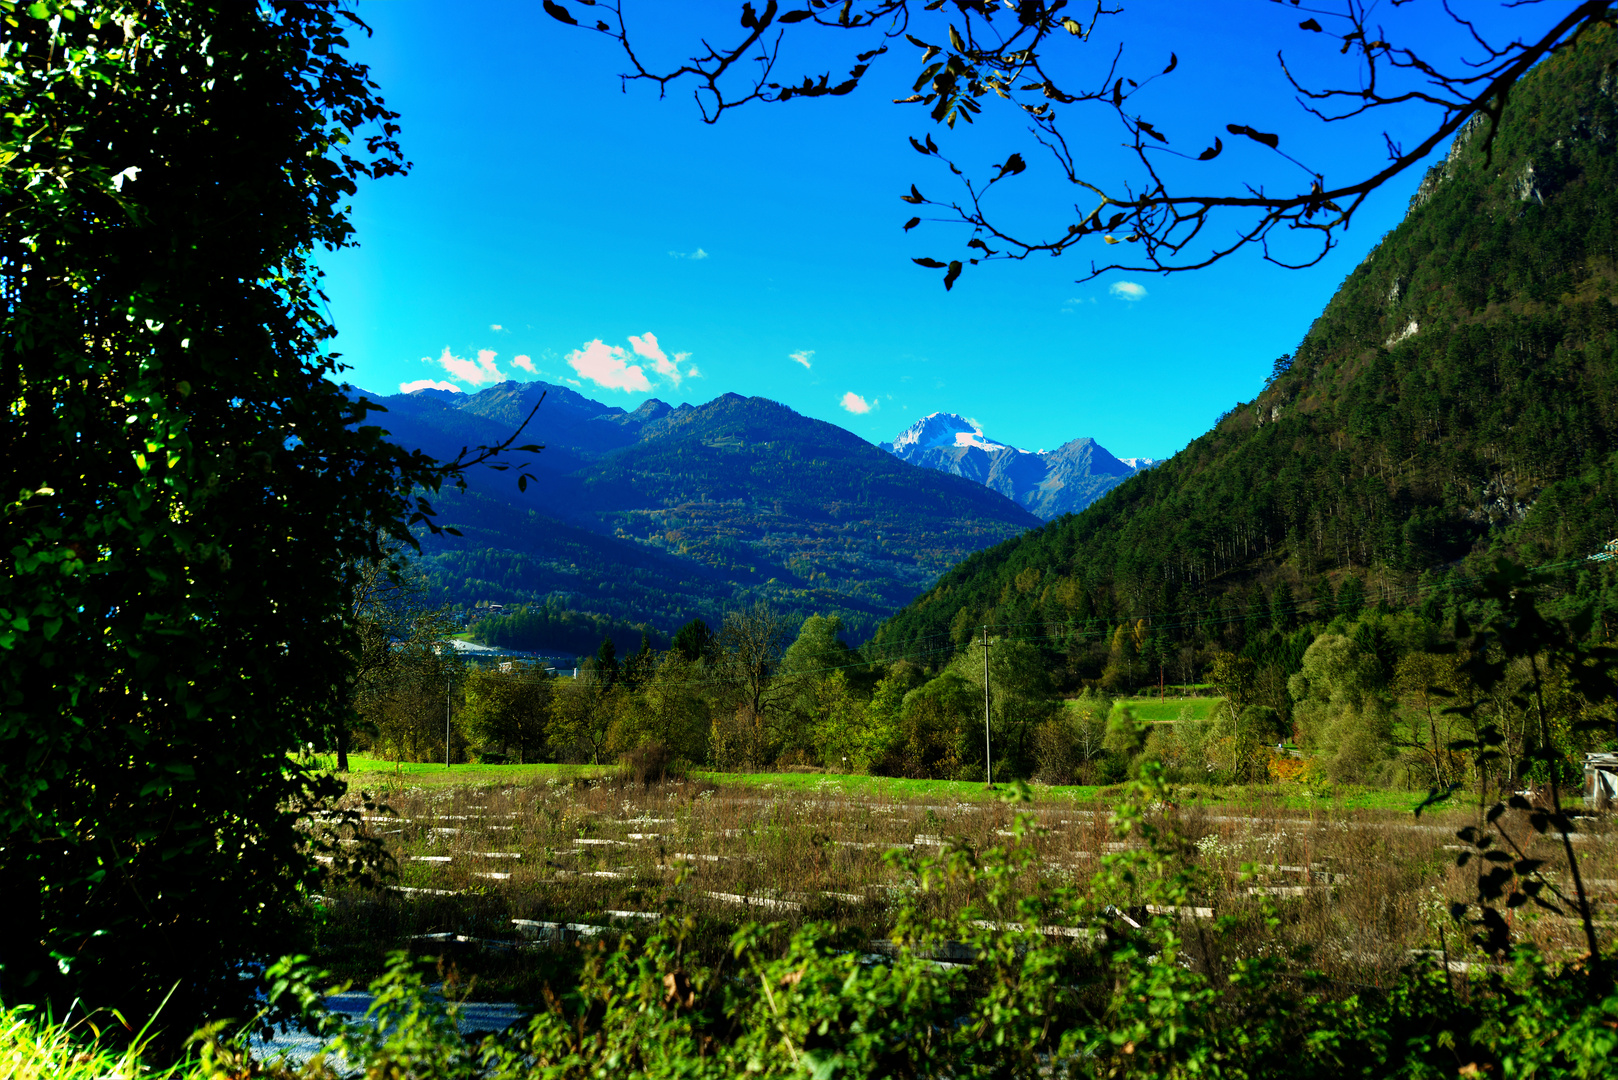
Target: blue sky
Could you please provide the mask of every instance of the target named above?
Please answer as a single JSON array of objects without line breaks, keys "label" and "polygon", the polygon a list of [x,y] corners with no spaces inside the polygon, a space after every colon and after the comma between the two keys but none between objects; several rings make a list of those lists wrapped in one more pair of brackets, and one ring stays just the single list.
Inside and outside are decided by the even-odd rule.
[{"label": "blue sky", "polygon": [[[610,39],[557,24],[536,2],[488,2],[466,10],[417,0],[362,1],[357,10],[376,32],[353,43],[401,120],[410,176],[364,185],[353,206],[361,247],[324,258],[331,313],[352,383],[378,393],[430,379],[474,390],[500,377],[573,383],[591,398],[632,409],[650,397],[701,404],[725,392],[764,396],[881,442],[932,410],[965,413],[998,439],[1037,450],[1089,435],[1120,456],[1167,457],[1260,387],[1276,355],[1291,351],[1341,281],[1403,213],[1420,171],[1401,176],[1370,199],[1337,251],[1311,270],[1283,271],[1246,252],[1205,271],[1167,276],[1117,273],[1076,285],[1099,250],[970,268],[950,293],[911,257],[959,258],[968,233],[945,223],[900,230],[913,209],[898,199],[911,185],[947,194],[955,180],[906,142],[929,132],[946,151],[982,165],[1021,150],[1031,167],[1002,188],[1005,215],[1026,222],[1067,223],[1080,193],[1054,176],[1009,108],[953,133],[890,99],[910,93],[919,51],[899,41],[850,96],[747,107],[705,126],[686,88],[619,87],[624,58]],[[1198,177],[1293,187],[1308,176],[1254,144],[1223,132],[1230,121],[1282,133],[1283,147],[1332,180],[1355,175],[1383,157],[1382,122],[1324,128],[1305,119],[1276,67],[1276,51],[1351,85],[1359,77],[1331,42],[1296,29],[1307,8],[1257,1],[1183,3],[1152,0],[1113,20],[1107,33],[1126,42],[1125,70],[1158,72],[1174,51],[1179,66],[1140,97],[1140,111],[1192,155],[1220,134],[1227,151]],[[737,33],[738,2],[622,0],[647,55],[677,59],[704,34],[722,41]],[[1116,177],[1117,122],[1073,111],[1068,132],[1102,178]],[[1411,38],[1451,58],[1457,44],[1435,3],[1385,12]],[[784,51],[784,70],[842,73],[856,47],[836,40]],[[1569,3],[1512,14],[1481,3],[1464,8],[1490,25],[1547,26]],[[1410,114],[1390,133],[1411,143],[1424,118]],[[1099,33],[1079,60],[1104,55]]]}]

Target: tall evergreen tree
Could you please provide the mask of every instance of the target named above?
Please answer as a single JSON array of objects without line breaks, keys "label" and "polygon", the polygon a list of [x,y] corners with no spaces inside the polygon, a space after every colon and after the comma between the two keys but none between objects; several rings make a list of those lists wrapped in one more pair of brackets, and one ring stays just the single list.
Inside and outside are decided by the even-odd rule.
[{"label": "tall evergreen tree", "polygon": [[595,655],[595,668],[598,676],[606,686],[614,686],[619,680],[621,673],[615,645],[609,636],[602,641]]}]

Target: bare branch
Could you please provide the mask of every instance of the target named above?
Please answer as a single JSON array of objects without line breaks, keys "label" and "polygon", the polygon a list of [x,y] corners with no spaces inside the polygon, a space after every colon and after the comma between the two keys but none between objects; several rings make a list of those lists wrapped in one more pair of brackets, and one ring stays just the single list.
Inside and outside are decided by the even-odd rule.
[{"label": "bare branch", "polygon": [[[1086,239],[1137,246],[1141,259],[1092,264],[1086,279],[1114,270],[1163,273],[1201,269],[1255,244],[1265,260],[1287,268],[1315,265],[1331,250],[1369,194],[1421,161],[1476,116],[1488,117],[1481,147],[1487,159],[1514,84],[1538,62],[1573,44],[1592,26],[1618,22],[1609,0],[1587,0],[1557,13],[1554,23],[1535,34],[1496,45],[1445,1],[1447,15],[1482,53],[1479,59],[1458,58],[1450,70],[1369,23],[1370,5],[1354,0],[1333,11],[1284,4],[1284,11],[1305,16],[1299,32],[1335,38],[1360,67],[1359,86],[1310,86],[1277,54],[1278,63],[1305,116],[1324,123],[1338,123],[1382,109],[1437,108],[1440,117],[1426,137],[1408,150],[1384,133],[1386,161],[1371,174],[1328,186],[1325,177],[1280,148],[1280,136],[1232,122],[1227,133],[1259,143],[1309,174],[1309,182],[1275,195],[1250,182],[1230,191],[1186,192],[1158,163],[1212,160],[1224,150],[1219,138],[1198,155],[1171,146],[1169,135],[1130,104],[1143,87],[1172,74],[1179,62],[1174,53],[1143,79],[1124,74],[1122,45],[1087,78],[1057,71],[1055,61],[1089,44],[1099,22],[1120,10],[1096,0],[1083,20],[1067,14],[1062,0],[949,0],[787,0],[802,7],[782,12],[778,0],[768,0],[762,13],[742,3],[738,44],[719,46],[703,40],[701,53],[666,71],[643,64],[625,28],[621,0],[591,6],[608,14],[594,28],[619,42],[630,64],[623,81],[651,81],[664,93],[676,81],[692,82],[703,120],[713,124],[727,110],[751,103],[846,94],[856,87],[871,62],[901,38],[920,51],[913,93],[896,101],[926,106],[932,120],[949,128],[973,122],[991,100],[1019,110],[1034,140],[1066,181],[1094,193],[1100,203],[1046,236],[1030,236],[996,222],[989,195],[1022,173],[1027,163],[1015,153],[989,178],[974,181],[956,161],[911,139],[928,157],[937,157],[963,185],[960,201],[924,199],[914,185],[906,202],[938,208],[944,221],[969,227],[964,259],[918,259],[924,266],[944,268],[947,288],[967,265],[993,260],[1020,260],[1037,253],[1060,256]],[[1079,175],[1081,155],[1063,132],[1057,107],[1109,110],[1124,130],[1138,176],[1119,193]],[[864,34],[875,47],[858,54],[846,80],[834,84],[827,73],[795,84],[773,81],[785,37],[823,29]],[[1318,237],[1312,258],[1288,260],[1271,249],[1279,230],[1294,238]],[[1231,239],[1202,254],[1191,250],[1212,222],[1228,218],[1238,222]]]}]

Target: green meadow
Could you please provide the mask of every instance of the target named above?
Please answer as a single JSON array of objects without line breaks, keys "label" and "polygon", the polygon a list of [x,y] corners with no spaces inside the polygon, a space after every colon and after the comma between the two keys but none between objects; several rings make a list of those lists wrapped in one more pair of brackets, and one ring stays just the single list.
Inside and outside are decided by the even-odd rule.
[{"label": "green meadow", "polygon": [[[961,802],[996,802],[1006,785],[988,790],[982,783],[799,771],[735,773],[712,770],[691,770],[692,781],[732,788],[749,788],[791,795],[866,797],[886,800],[945,799]],[[349,780],[355,790],[372,790],[396,787],[444,787],[542,783],[549,779],[570,781],[611,777],[615,767],[559,764],[469,764],[397,763],[365,755],[351,754]],[[1420,794],[1349,785],[1206,785],[1183,785],[1176,793],[1181,804],[1230,807],[1264,805],[1290,810],[1410,810],[1422,799]],[[1121,792],[1121,786],[1031,784],[1027,787],[1034,803],[1111,803]],[[328,768],[336,765],[332,755],[316,758]]]},{"label": "green meadow", "polygon": [[[1121,715],[1127,708],[1138,720],[1155,723],[1176,721],[1185,718],[1201,721],[1207,719],[1214,706],[1221,698],[1210,696],[1165,696],[1161,698],[1153,695],[1122,698],[1115,699],[1112,711],[1113,716]],[[1080,703],[1075,700],[1067,702],[1068,708],[1077,708]]]}]

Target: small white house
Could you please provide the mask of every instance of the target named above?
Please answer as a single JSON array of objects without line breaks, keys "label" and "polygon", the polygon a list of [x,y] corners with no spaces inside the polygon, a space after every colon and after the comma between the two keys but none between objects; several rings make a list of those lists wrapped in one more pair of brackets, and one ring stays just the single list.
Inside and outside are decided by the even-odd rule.
[{"label": "small white house", "polygon": [[1584,803],[1586,807],[1599,810],[1611,810],[1618,802],[1618,753],[1587,753],[1585,757],[1585,772]]}]

